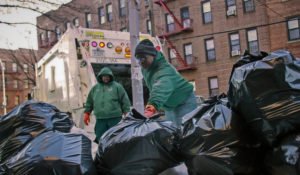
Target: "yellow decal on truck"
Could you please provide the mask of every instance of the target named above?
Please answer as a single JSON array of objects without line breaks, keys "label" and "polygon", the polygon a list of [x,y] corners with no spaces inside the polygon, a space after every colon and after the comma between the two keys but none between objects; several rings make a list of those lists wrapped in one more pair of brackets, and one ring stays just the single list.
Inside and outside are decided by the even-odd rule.
[{"label": "yellow decal on truck", "polygon": [[86,37],[91,37],[93,39],[104,39],[104,33],[102,32],[86,31],[85,33]]}]

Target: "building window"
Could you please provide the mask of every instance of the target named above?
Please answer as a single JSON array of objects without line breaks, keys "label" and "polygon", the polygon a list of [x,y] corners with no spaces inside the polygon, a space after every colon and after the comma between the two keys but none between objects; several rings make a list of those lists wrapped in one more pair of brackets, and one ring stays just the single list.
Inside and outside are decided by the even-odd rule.
[{"label": "building window", "polygon": [[111,3],[106,5],[106,11],[107,9],[106,14],[107,12],[106,16],[107,14],[107,21],[109,21],[109,22],[113,20],[112,8],[112,4]]},{"label": "building window", "polygon": [[184,57],[187,65],[189,65],[193,64],[193,59],[192,44],[190,43],[188,44],[184,44]]},{"label": "building window", "polygon": [[29,88],[29,82],[30,81],[26,80],[24,82],[24,88],[27,89]]},{"label": "building window", "polygon": [[17,63],[12,63],[12,71],[14,72],[18,72],[17,65]]},{"label": "building window", "polygon": [[212,21],[212,17],[211,8],[210,1],[205,1],[207,2],[202,2],[202,8],[203,22],[204,24],[209,23],[213,22]]},{"label": "building window", "polygon": [[195,80],[190,80],[189,83],[191,83],[193,86],[193,91],[195,94],[196,90],[196,85]]},{"label": "building window", "polygon": [[23,67],[24,73],[28,73],[28,64],[24,64]]},{"label": "building window", "polygon": [[13,88],[16,89],[18,88],[18,80],[13,80]]},{"label": "building window", "polygon": [[46,41],[49,42],[51,41],[51,32],[47,30],[46,33]]},{"label": "building window", "polygon": [[69,29],[71,27],[71,23],[70,22],[66,22],[65,26],[65,30]]},{"label": "building window", "polygon": [[99,24],[104,24],[105,22],[105,16],[104,11],[104,7],[100,7],[98,10],[99,16]]},{"label": "building window", "polygon": [[77,18],[76,17],[73,21],[73,23],[75,27],[79,27],[79,19]]},{"label": "building window", "polygon": [[92,28],[92,24],[91,13],[87,13],[85,14],[86,24],[87,29],[88,28]]},{"label": "building window", "polygon": [[175,30],[175,26],[173,16],[172,18],[170,14],[166,14],[166,18],[167,28],[167,32],[170,32]]},{"label": "building window", "polygon": [[209,39],[205,40],[206,53],[207,57],[207,61],[211,61],[216,59],[215,52],[214,40],[212,39]]},{"label": "building window", "polygon": [[20,101],[18,100],[20,100],[18,95],[16,96],[15,97],[15,102],[14,103],[15,105],[19,105]]},{"label": "building window", "polygon": [[300,18],[298,17],[290,19],[288,21],[288,32],[289,40],[295,40],[300,39],[300,27],[299,29]]},{"label": "building window", "polygon": [[186,28],[191,27],[191,22],[190,18],[189,11],[188,7],[183,7],[185,8],[181,8],[180,13],[181,11],[181,16],[183,27]]},{"label": "building window", "polygon": [[247,38],[248,48],[251,53],[258,53],[259,51],[258,40],[257,33],[256,29],[249,29],[251,30],[247,30]]},{"label": "building window", "polygon": [[146,7],[149,6],[149,0],[145,0],[145,5]]},{"label": "building window", "polygon": [[122,32],[127,32],[127,28],[123,28],[119,30]]},{"label": "building window", "polygon": [[243,0],[244,10],[244,12],[250,12],[255,10],[254,1],[255,0]]},{"label": "building window", "polygon": [[229,34],[230,44],[230,52],[232,57],[235,56],[240,55],[240,45],[239,34],[237,33],[231,33],[233,34]]},{"label": "building window", "polygon": [[40,33],[40,38],[39,36],[40,40],[40,43],[42,46],[45,45],[46,41],[45,43],[45,37],[44,33]]},{"label": "building window", "polygon": [[218,81],[217,77],[210,77],[209,79],[208,77],[209,87],[209,93],[210,97],[215,96],[217,96],[219,93]]},{"label": "building window", "polygon": [[176,58],[176,56],[174,52],[175,51],[169,48],[168,49],[168,54],[170,62],[171,62],[171,60]]},{"label": "building window", "polygon": [[119,13],[120,17],[122,17],[126,15],[126,11],[125,0],[119,0]]},{"label": "building window", "polygon": [[62,37],[61,36],[60,28],[58,27],[55,28],[56,40],[58,40]]},{"label": "building window", "polygon": [[146,21],[147,29],[147,33],[151,35],[152,35],[151,21],[149,20]]},{"label": "building window", "polygon": [[227,16],[236,15],[237,14],[236,7],[236,0],[226,0],[227,10],[227,14],[226,12]]}]

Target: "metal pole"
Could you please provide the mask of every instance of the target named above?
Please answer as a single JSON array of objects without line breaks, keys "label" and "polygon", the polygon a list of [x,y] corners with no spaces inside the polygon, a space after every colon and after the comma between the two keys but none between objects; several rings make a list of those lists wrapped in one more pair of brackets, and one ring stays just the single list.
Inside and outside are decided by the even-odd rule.
[{"label": "metal pole", "polygon": [[5,81],[4,70],[4,66],[2,60],[0,59],[2,74],[2,80],[3,94],[3,104],[4,110],[4,114],[5,116],[7,112],[6,109],[6,104],[7,106],[6,101],[5,86]]},{"label": "metal pole", "polygon": [[143,77],[141,72],[141,68],[139,64],[137,62],[135,58],[135,49],[139,41],[139,22],[137,6],[138,0],[129,0],[129,25],[130,37],[131,57],[131,71],[132,87],[133,103],[133,107],[138,111],[143,114],[144,108],[143,87],[142,81]]}]

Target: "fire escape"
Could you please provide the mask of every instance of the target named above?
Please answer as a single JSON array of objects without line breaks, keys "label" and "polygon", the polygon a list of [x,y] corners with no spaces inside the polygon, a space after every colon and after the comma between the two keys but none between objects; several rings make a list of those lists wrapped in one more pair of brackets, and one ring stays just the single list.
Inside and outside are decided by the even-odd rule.
[{"label": "fire escape", "polygon": [[188,32],[193,32],[193,28],[191,26],[191,18],[183,19],[183,22],[181,22],[176,18],[172,12],[168,7],[166,3],[170,2],[171,1],[176,1],[174,0],[154,0],[154,4],[155,3],[163,7],[167,12],[173,19],[176,26],[174,29],[175,30],[168,31],[165,33],[161,35],[159,35],[159,37],[164,39],[167,43],[168,47],[173,54],[175,55],[178,62],[177,66],[172,63],[176,68],[178,71],[191,70],[196,69],[195,60],[193,56],[186,56],[186,58],[184,59],[177,50],[176,48],[170,40],[170,37],[176,35]]}]

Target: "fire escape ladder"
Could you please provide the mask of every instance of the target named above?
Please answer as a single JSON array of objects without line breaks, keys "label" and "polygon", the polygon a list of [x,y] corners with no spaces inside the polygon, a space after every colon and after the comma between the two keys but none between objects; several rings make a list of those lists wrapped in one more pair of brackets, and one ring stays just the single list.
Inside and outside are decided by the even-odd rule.
[{"label": "fire escape ladder", "polygon": [[171,49],[171,53],[172,51],[176,56],[177,60],[178,60],[182,67],[187,67],[186,61],[184,60],[176,49],[176,48],[171,41],[169,41],[166,35],[163,35],[163,37],[167,43],[169,48]]},{"label": "fire escape ladder", "polygon": [[181,22],[176,18],[172,12],[168,7],[165,2],[162,1],[164,0],[159,0],[155,2],[159,3],[158,4],[164,7],[174,20],[177,25],[179,26],[179,30],[183,30],[184,28]]}]

